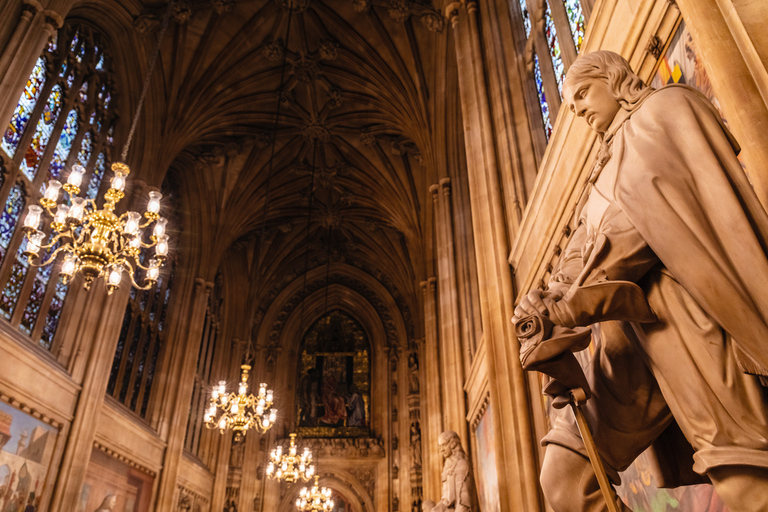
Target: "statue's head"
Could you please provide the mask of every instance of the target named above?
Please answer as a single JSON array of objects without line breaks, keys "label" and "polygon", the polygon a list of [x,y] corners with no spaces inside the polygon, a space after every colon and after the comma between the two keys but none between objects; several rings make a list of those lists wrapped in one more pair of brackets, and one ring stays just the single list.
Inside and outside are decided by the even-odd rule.
[{"label": "statue's head", "polygon": [[111,510],[115,507],[116,503],[117,500],[116,495],[111,494],[107,495],[106,495],[99,509],[100,510],[102,509],[107,510]]},{"label": "statue's head", "polygon": [[457,433],[453,431],[444,431],[439,435],[438,440],[440,451],[444,458],[447,459],[453,455],[464,454],[464,452],[460,442],[460,439]]},{"label": "statue's head", "polygon": [[650,90],[632,70],[628,62],[618,54],[608,51],[596,51],[579,57],[569,68],[563,87],[563,101],[577,116],[584,117],[592,129],[601,134],[605,133],[621,107],[631,111],[635,104],[647,95]]}]

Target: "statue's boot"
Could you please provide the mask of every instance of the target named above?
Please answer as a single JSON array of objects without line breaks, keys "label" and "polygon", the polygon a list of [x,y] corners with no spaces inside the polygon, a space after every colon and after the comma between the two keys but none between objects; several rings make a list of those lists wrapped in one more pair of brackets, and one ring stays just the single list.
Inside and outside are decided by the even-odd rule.
[{"label": "statue's boot", "polygon": [[549,312],[549,317],[554,324],[568,327],[583,326],[603,321],[632,321],[640,323],[647,323],[656,321],[656,317],[649,305],[643,291],[637,284],[626,281],[602,281],[593,284],[574,286],[561,300],[547,304]]}]

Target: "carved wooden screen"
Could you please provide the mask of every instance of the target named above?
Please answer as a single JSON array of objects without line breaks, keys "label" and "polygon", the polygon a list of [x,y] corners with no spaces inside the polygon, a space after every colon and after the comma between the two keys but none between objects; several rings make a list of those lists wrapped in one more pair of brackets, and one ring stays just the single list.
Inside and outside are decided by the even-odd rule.
[{"label": "carved wooden screen", "polygon": [[0,204],[4,204],[0,217],[0,316],[45,348],[52,349],[68,288],[58,277],[58,265],[38,269],[30,266],[22,253],[26,244],[23,234],[18,228],[21,214],[25,207],[38,201],[45,183],[52,178],[66,178],[72,165],[79,164],[87,168],[84,182],[88,197],[94,198],[98,194],[111,155],[115,113],[115,104],[109,57],[98,33],[89,27],[65,24],[48,44],[36,62],[0,141],[0,157],[2,161],[0,177]]},{"label": "carved wooden screen", "polygon": [[297,420],[299,435],[306,437],[344,437],[367,436],[370,430],[370,345],[366,335],[356,320],[338,309],[322,317],[307,331],[300,350],[299,369],[299,388],[297,394]]}]

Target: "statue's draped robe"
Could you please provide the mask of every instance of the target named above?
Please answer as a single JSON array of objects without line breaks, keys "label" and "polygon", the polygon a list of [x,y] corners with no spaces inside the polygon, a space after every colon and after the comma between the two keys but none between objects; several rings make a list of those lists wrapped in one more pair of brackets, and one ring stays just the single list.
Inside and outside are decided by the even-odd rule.
[{"label": "statue's draped robe", "polygon": [[[748,374],[767,375],[768,353],[764,348],[768,339],[768,262],[766,258],[768,219],[750,186],[734,152],[735,144],[707,99],[688,87],[672,86],[644,96],[634,105],[620,112],[606,133],[601,154],[578,215],[580,221],[549,287],[568,286],[568,292],[555,308],[583,325],[593,324],[597,349],[585,371],[596,396],[587,403],[588,418],[603,456],[612,469],[621,470],[667,429],[674,418],[696,452],[694,470],[702,474],[715,465],[743,464],[768,467],[768,404],[757,378]],[[659,321],[652,323],[601,321],[602,306],[581,290],[607,280],[635,282],[642,287]],[[544,441],[581,449],[572,419],[562,413]],[[678,457],[679,471],[668,471],[660,481],[670,485],[695,482],[686,473],[685,460]]]}]

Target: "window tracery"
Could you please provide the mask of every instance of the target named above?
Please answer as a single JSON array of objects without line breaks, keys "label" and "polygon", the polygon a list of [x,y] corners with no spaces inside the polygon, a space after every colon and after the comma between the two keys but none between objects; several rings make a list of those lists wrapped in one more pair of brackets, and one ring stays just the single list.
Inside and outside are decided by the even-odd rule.
[{"label": "window tracery", "polygon": [[96,89],[111,97],[114,93],[110,74],[109,61],[99,34],[88,26],[65,24],[49,42],[36,62],[0,141],[0,154],[5,172],[0,180],[0,204],[4,204],[0,217],[0,316],[48,350],[53,346],[68,288],[58,278],[58,268],[32,268],[22,255],[25,241],[18,227],[21,213],[27,204],[36,203],[50,178],[61,178],[76,163],[85,167],[90,198],[97,196],[111,152],[111,133],[115,120],[114,106],[94,95]]}]

